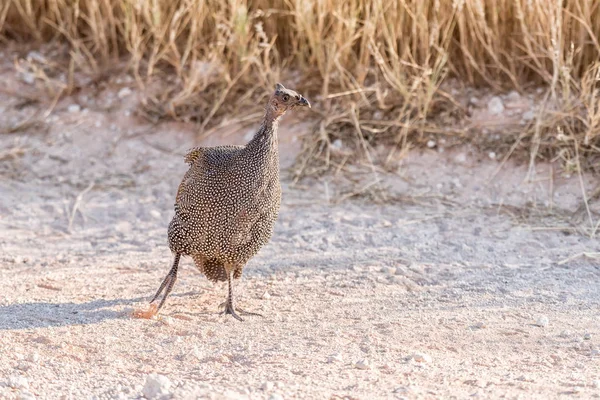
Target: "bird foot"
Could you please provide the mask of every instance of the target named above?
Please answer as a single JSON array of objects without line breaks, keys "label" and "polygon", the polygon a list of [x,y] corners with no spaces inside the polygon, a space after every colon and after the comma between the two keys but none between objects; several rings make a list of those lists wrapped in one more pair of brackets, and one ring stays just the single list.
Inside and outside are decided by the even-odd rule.
[{"label": "bird foot", "polygon": [[226,301],[226,302],[220,304],[219,308],[224,308],[224,311],[221,312],[221,315],[225,314],[229,314],[233,316],[235,318],[240,321],[244,321],[243,320],[238,314],[238,313],[244,316],[257,316],[264,317],[262,314],[253,312],[246,311],[240,308],[234,308],[232,304],[230,302]]}]

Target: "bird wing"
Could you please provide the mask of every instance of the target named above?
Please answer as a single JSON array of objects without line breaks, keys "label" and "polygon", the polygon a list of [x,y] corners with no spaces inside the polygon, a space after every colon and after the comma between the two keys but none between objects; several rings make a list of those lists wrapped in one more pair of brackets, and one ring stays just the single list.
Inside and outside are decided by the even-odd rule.
[{"label": "bird wing", "polygon": [[224,179],[218,177],[231,172],[227,165],[244,146],[220,146],[218,147],[197,147],[190,150],[185,156],[185,160],[190,166],[179,186],[177,191],[175,205],[175,212],[182,221],[183,225],[187,225],[191,218],[199,212],[198,206],[198,202],[211,202],[210,198],[206,198],[206,190],[211,188],[217,182]]},{"label": "bird wing", "polygon": [[206,163],[211,164],[222,162],[228,160],[240,151],[245,146],[227,145],[228,146],[208,147],[196,147],[188,151],[184,158],[185,162],[192,166],[198,161],[202,161],[202,164]]}]

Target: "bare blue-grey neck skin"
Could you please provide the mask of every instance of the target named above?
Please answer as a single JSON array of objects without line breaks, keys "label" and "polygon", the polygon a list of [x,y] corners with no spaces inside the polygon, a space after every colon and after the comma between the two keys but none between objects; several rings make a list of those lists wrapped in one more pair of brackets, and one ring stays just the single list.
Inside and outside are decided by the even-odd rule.
[{"label": "bare blue-grey neck skin", "polygon": [[280,117],[285,114],[288,110],[292,110],[297,107],[311,107],[310,103],[300,94],[293,90],[285,88],[282,84],[277,83],[273,94],[270,98],[265,110],[265,115],[257,132],[246,147],[254,147],[262,143],[270,146],[277,145],[277,130]]}]

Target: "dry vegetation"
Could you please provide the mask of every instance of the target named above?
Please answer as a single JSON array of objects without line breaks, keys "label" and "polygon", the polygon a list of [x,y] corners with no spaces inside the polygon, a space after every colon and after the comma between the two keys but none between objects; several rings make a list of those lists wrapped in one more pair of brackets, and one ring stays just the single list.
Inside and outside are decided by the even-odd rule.
[{"label": "dry vegetation", "polygon": [[[527,149],[532,164],[541,157],[561,159],[566,167],[579,170],[583,164],[596,169],[600,148],[600,109],[598,91],[600,72],[600,2],[585,0],[558,1],[536,0],[445,0],[419,1],[354,0],[346,1],[322,0],[225,1],[179,0],[6,0],[0,4],[0,33],[3,41],[69,42],[68,49],[56,65],[35,65],[35,60],[17,60],[18,67],[30,69],[47,84],[51,104],[76,89],[76,71],[102,78],[110,66],[126,63],[145,94],[143,108],[147,116],[197,120],[204,135],[225,118],[252,122],[261,116],[258,104],[279,79],[301,89],[316,103],[319,116],[297,171],[304,173],[317,173],[342,166],[353,153],[368,155],[375,143],[393,143],[391,155],[397,155],[414,143],[435,135],[475,140],[481,135],[457,123],[464,115],[466,106],[443,89],[450,78],[455,85],[487,87],[494,91],[515,90],[524,93],[534,85],[548,90],[534,122],[503,135],[506,157],[518,149]],[[331,145],[340,136],[353,152],[337,152]],[[52,79],[52,68],[70,71],[64,83]]]}]

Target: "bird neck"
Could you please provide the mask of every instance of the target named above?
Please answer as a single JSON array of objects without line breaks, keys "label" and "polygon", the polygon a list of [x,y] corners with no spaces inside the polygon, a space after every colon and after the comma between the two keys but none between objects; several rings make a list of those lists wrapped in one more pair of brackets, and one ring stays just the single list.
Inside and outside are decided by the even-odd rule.
[{"label": "bird neck", "polygon": [[258,130],[255,134],[252,140],[248,143],[246,147],[254,151],[272,153],[277,153],[278,147],[278,136],[277,134],[279,122],[279,116],[273,116],[269,109],[268,109]]}]

